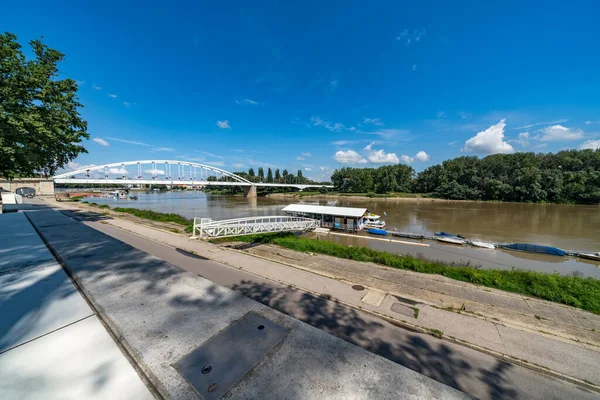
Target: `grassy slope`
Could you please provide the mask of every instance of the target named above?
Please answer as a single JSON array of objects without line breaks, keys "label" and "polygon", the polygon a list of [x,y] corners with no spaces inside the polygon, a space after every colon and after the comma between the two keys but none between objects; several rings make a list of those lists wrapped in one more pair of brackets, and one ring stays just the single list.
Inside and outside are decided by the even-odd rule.
[{"label": "grassy slope", "polygon": [[260,243],[273,243],[292,250],[324,254],[336,257],[359,261],[372,262],[390,267],[424,273],[442,275],[457,280],[506,291],[524,294],[559,303],[565,304],[600,314],[600,280],[573,276],[565,276],[520,270],[485,270],[462,266],[451,266],[436,262],[418,259],[410,256],[402,256],[363,247],[349,247],[328,241],[298,237],[290,234],[273,234],[269,235],[255,235],[239,237],[232,240]]}]

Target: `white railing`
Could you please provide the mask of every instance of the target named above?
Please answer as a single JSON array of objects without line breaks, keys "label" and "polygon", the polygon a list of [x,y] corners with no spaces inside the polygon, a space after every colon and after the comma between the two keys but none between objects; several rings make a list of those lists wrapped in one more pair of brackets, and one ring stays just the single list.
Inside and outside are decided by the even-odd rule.
[{"label": "white railing", "polygon": [[320,221],[307,218],[284,216],[266,216],[262,217],[253,217],[234,219],[219,221],[214,221],[208,218],[194,218],[193,235],[202,238],[215,238],[247,235],[261,233],[295,231],[310,231],[320,226]]}]

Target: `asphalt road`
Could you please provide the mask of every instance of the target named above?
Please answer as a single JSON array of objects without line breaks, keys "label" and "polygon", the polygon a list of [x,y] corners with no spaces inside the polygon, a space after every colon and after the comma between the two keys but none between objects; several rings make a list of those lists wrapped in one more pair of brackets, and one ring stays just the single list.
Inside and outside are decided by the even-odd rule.
[{"label": "asphalt road", "polygon": [[85,222],[90,226],[141,250],[203,277],[219,285],[228,287],[266,305],[367,350],[481,399],[598,399],[600,394],[555,378],[549,377],[526,368],[505,362],[486,354],[424,334],[412,332],[364,312],[228,266],[193,255],[99,222]]}]

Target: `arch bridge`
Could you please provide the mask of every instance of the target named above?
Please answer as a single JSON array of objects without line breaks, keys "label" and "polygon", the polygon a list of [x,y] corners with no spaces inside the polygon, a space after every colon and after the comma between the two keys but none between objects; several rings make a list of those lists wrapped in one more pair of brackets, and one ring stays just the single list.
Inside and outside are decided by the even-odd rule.
[{"label": "arch bridge", "polygon": [[242,186],[246,196],[256,197],[256,187],[293,187],[302,190],[309,188],[330,188],[334,186],[290,183],[275,183],[253,182],[220,168],[199,163],[182,161],[166,160],[136,160],[86,167],[54,176],[53,179],[54,183],[100,184],[152,184],[175,185],[222,186]]}]

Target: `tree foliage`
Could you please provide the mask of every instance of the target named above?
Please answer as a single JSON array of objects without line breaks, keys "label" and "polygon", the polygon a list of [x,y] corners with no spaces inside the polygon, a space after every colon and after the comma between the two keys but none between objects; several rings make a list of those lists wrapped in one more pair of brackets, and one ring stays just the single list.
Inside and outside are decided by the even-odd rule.
[{"label": "tree foliage", "polygon": [[50,176],[80,154],[86,151],[80,143],[90,137],[87,133],[87,123],[81,117],[79,110],[82,106],[77,97],[77,83],[71,79],[59,79],[58,63],[63,60],[64,54],[48,47],[38,40],[31,40],[30,44],[34,59],[27,59],[23,53],[15,35],[8,33],[0,34],[0,176],[7,178],[40,174]]},{"label": "tree foliage", "polygon": [[342,168],[334,172],[332,179],[336,190],[347,192],[375,192],[379,193],[396,192],[430,193],[436,197],[460,200],[491,200],[515,202],[543,202],[596,204],[600,203],[600,150],[591,150],[567,150],[556,153],[539,154],[531,153],[498,154],[480,158],[473,156],[465,156],[451,159],[430,167],[416,175],[411,167],[405,165],[385,166],[377,168]]}]

